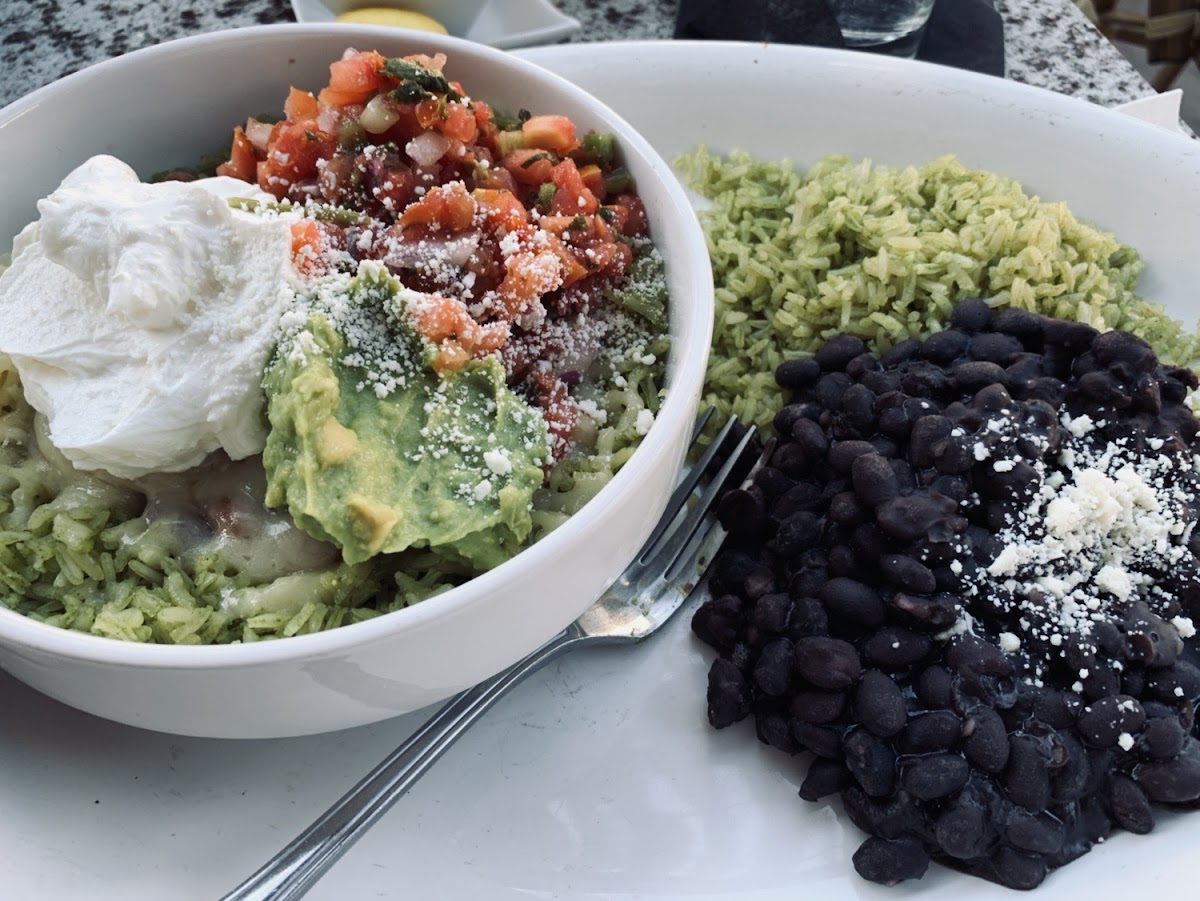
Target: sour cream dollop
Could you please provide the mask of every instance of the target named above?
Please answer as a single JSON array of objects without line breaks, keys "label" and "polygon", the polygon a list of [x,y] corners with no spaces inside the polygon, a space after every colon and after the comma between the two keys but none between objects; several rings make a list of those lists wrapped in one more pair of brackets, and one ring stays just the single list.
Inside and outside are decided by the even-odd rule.
[{"label": "sour cream dollop", "polygon": [[102,469],[124,478],[189,469],[219,447],[236,460],[263,450],[261,374],[278,334],[278,321],[294,294],[289,217],[258,215],[229,207],[227,197],[266,197],[250,184],[229,178],[143,184],[129,166],[112,156],[95,156],[70,173],[53,193],[38,203],[40,219],[26,227],[14,242],[12,264],[0,277],[0,351],[12,357],[31,405],[48,417],[51,442],[80,469]]}]

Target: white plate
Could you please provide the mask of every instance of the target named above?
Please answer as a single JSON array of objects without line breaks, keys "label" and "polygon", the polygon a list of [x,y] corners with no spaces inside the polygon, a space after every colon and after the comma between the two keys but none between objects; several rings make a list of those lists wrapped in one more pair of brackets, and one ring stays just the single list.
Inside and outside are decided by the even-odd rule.
[{"label": "white plate", "polygon": [[[309,896],[317,901],[382,898],[506,901],[552,898],[757,901],[867,899],[1012,899],[1011,892],[934,867],[924,881],[887,890],[861,882],[848,862],[862,835],[828,805],[809,805],[796,797],[804,766],[756,743],[748,723],[717,733],[704,720],[704,688],[710,653],[691,638],[686,611],[643,648],[584,651],[535,676],[475,727],[327,876]],[[952,149],[973,165],[990,166],[1024,178],[1045,196],[1068,199],[1079,213],[1114,227],[1149,258],[1146,288],[1183,311],[1200,278],[1194,238],[1200,231],[1200,146],[1150,126],[1036,90],[949,70],[858,55],[755,46],[651,44],[539,50],[527,55],[590,87],[637,124],[666,155],[702,142],[806,160],[825,152],[869,153],[884,162],[915,162]],[[0,892],[5,899],[78,898],[130,901],[216,898],[265,859],[416,727],[422,714],[341,733],[288,740],[236,742],[172,738],[108,723],[65,708],[0,674],[0,811]],[[1200,839],[1200,816],[1159,816],[1152,836],[1121,835],[1048,879],[1036,899],[1194,897],[1191,853]]]},{"label": "white plate", "polygon": [[443,24],[451,35],[503,49],[529,46],[563,40],[578,31],[580,24],[575,18],[562,13],[549,0],[290,0],[297,22],[333,22],[337,15],[346,11],[371,7],[396,7],[429,15]]}]

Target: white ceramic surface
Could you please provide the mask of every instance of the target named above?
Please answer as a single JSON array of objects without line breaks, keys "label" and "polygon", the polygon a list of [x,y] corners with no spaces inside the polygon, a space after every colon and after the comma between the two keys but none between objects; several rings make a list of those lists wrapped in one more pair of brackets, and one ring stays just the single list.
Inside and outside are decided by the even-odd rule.
[{"label": "white ceramic surface", "polygon": [[372,7],[392,7],[423,13],[442,23],[451,35],[503,49],[536,45],[565,39],[580,28],[579,20],[562,13],[548,0],[291,0],[291,6],[298,22],[324,23],[334,21],[337,15],[351,10]]},{"label": "white ceramic surface", "polygon": [[[537,674],[484,718],[312,891],[313,901],[354,899],[668,901],[1008,901],[1025,896],[933,867],[922,882],[886,889],[859,881],[848,860],[863,836],[831,807],[798,800],[803,763],[756,744],[748,723],[717,733],[704,722],[704,685],[711,654],[690,636],[684,612],[643,647],[579,652]],[[7,899],[79,898],[100,901],[209,901],[236,884],[420,724],[424,712],[340,733],[284,740],[238,742],[175,738],[108,723],[59,705],[0,673],[0,811],[0,893]],[[1058,197],[1055,176],[1086,159],[1092,173],[1062,180],[1074,197],[1102,205],[1108,191],[1157,194],[1159,180],[1170,181],[1185,198],[1162,206],[1159,236],[1174,228],[1200,235],[1196,148],[1174,135],[1040,92],[924,66],[750,45],[721,50],[723,79],[712,80],[710,46],[664,45],[590,48],[589,56],[541,50],[522,53],[609,97],[669,154],[703,141],[805,159],[828,150],[841,133],[849,150],[890,157],[913,162],[948,149],[984,153],[995,132],[1012,131],[1007,171],[1038,173],[1044,158],[1065,154],[1038,188]],[[1195,897],[1192,854],[1200,836],[1200,815],[1159,816],[1150,836],[1120,835],[1050,878],[1030,897],[1036,901],[1118,901]],[[829,124],[824,101],[846,103],[845,80],[854,82],[853,108],[888,119],[871,140],[843,124],[834,135],[805,129],[810,118]],[[1186,260],[1156,274],[1181,313],[1198,271]],[[778,138],[746,124],[782,104],[790,117]],[[1144,168],[1128,164],[1139,149],[1155,162]],[[1125,217],[1104,220],[1125,237]],[[1139,225],[1138,237],[1158,243],[1155,233]],[[699,84],[707,102],[686,100]],[[1022,145],[1025,130],[1041,144]]]},{"label": "white ceramic surface", "polygon": [[666,164],[612,112],[555,75],[487,47],[451,38],[391,29],[297,25],[239,29],[160,45],[103,63],[32,94],[0,111],[0,195],[0,245],[36,215],[35,200],[51,191],[68,171],[92,153],[113,152],[144,174],[186,162],[229,141],[232,126],[254,112],[279,108],[290,83],[318,88],[328,79],[328,66],[348,44],[392,54],[444,50],[451,58],[446,71],[503,109],[530,108],[569,115],[580,127],[614,133],[646,203],[653,232],[667,262],[674,349],[668,365],[669,395],[640,450],[583,511],[534,547],[461,587],[393,614],[320,634],[241,646],[175,647],[128,644],[52,628],[0,608],[0,667],[57,699],[120,722],[181,734],[232,737],[271,737],[340,729],[387,718],[439,700],[513,663],[573,620],[625,566],[663,509],[690,434],[711,331],[711,280],[702,236],[682,191]]}]

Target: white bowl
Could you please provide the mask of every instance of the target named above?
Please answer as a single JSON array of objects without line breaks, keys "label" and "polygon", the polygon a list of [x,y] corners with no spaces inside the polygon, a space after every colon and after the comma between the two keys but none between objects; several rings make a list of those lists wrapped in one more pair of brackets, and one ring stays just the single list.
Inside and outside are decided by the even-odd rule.
[{"label": "white bowl", "polygon": [[549,0],[291,0],[291,6],[298,22],[333,22],[337,15],[353,10],[375,7],[391,7],[425,14],[440,22],[451,35],[505,49],[561,41],[580,29],[579,20],[559,12]]},{"label": "white bowl", "polygon": [[581,127],[614,133],[648,210],[653,236],[667,262],[673,349],[668,366],[669,394],[641,449],[585,509],[551,535],[503,565],[443,595],[379,618],[323,633],[251,645],[184,647],[133,644],[57,629],[0,608],[0,667],[57,700],[110,719],[161,731],[213,737],[276,737],[339,729],[383,719],[433,703],[514,663],[574,619],[623,568],[656,522],[679,470],[698,400],[711,332],[712,286],[704,240],[684,193],[665,162],[615,113],[566,81],[528,62],[458,39],[395,29],[347,26],[296,25],[247,28],[179,40],[118,57],[50,85],[0,110],[0,195],[0,247],[36,216],[35,203],[86,157],[103,152],[123,158],[143,174],[188,162],[228,143],[231,128],[249,115],[280,108],[290,83],[318,89],[328,78],[328,66],[348,46],[397,54],[446,51],[449,75],[499,107],[567,114]]}]

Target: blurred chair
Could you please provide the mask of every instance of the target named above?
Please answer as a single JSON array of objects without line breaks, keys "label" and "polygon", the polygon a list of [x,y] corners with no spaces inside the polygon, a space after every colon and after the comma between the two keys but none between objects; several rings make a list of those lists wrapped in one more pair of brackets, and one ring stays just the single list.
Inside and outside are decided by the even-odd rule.
[{"label": "blurred chair", "polygon": [[1153,87],[1160,92],[1169,89],[1182,70],[1191,60],[1200,66],[1200,0],[1146,0],[1146,14],[1124,12],[1116,9],[1117,0],[1091,0],[1099,29],[1110,41],[1121,41],[1145,46],[1149,63],[1163,65],[1152,80]]}]

